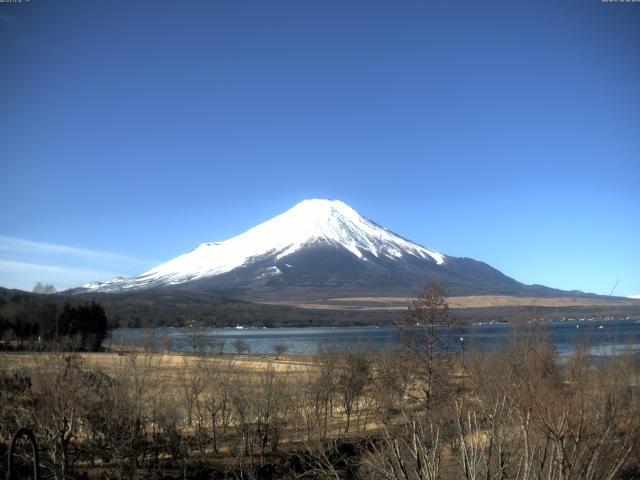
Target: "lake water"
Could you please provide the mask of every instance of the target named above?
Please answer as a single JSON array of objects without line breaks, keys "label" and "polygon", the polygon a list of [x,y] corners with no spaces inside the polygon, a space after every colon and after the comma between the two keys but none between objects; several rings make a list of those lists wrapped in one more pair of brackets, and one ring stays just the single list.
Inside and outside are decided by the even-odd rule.
[{"label": "lake water", "polygon": [[[194,340],[206,350],[217,351],[222,347],[225,352],[235,352],[234,343],[241,339],[249,348],[252,354],[272,354],[277,345],[285,345],[288,353],[297,354],[314,354],[323,349],[331,348],[340,351],[350,348],[377,348],[397,346],[397,328],[391,327],[338,327],[322,328],[316,327],[294,328],[214,328],[197,330],[186,328],[158,328],[150,330],[136,329],[117,329],[110,332],[107,344],[140,346],[153,342],[160,348],[169,348],[175,351],[193,351]],[[583,320],[550,322],[547,326],[547,331],[560,354],[570,354],[576,346],[587,342],[591,354],[598,356],[611,355],[628,349],[640,355],[640,322],[636,319],[615,319],[611,320]],[[459,350],[464,342],[465,351],[479,347],[493,349],[508,341],[514,335],[514,327],[509,324],[484,324],[461,327],[439,327],[440,334],[450,348]]]}]

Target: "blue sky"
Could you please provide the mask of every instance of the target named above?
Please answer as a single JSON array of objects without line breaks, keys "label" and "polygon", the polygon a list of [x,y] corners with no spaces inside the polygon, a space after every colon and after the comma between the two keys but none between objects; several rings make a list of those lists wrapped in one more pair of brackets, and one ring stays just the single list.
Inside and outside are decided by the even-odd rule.
[{"label": "blue sky", "polygon": [[480,259],[523,282],[609,294],[615,283],[618,296],[640,293],[640,3],[602,3],[598,0],[477,2],[275,1],[98,2],[34,0],[0,5],[0,286],[30,289],[36,281],[50,282],[60,289],[117,275],[133,275],[205,242],[229,238],[307,198],[339,198],[370,218],[415,241],[446,254]]}]

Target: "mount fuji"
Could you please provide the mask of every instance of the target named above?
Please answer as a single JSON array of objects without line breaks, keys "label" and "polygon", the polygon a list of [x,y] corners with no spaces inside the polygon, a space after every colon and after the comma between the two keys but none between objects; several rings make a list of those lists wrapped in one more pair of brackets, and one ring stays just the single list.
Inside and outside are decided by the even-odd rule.
[{"label": "mount fuji", "polygon": [[537,285],[524,285],[484,263],[473,259],[448,256],[412,242],[364,217],[340,200],[311,199],[300,202],[289,210],[226,241],[202,244],[193,250],[132,278],[119,277],[103,283],[90,282],[75,292],[120,293],[160,287],[198,292],[222,294],[252,300],[297,300],[354,296],[393,295],[414,295],[426,281],[437,281],[443,283],[451,295],[525,295],[550,296],[568,293]]}]

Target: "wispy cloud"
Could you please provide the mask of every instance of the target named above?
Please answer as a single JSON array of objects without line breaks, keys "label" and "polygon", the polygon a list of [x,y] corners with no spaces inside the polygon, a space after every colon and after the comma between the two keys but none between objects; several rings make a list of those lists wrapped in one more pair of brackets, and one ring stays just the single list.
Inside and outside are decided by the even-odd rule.
[{"label": "wispy cloud", "polygon": [[52,284],[59,290],[75,287],[91,281],[104,281],[117,276],[130,276],[135,275],[149,268],[153,262],[115,253],[64,245],[47,243],[0,235],[0,286],[30,290],[38,281]]},{"label": "wispy cloud", "polygon": [[73,288],[94,280],[103,281],[116,277],[118,273],[99,270],[68,267],[57,265],[50,265],[0,259],[0,286],[25,290],[31,290],[37,282],[43,282],[48,284],[52,284],[59,290],[64,290],[69,288]]},{"label": "wispy cloud", "polygon": [[147,263],[141,260],[122,255],[109,252],[79,248],[75,247],[33,241],[0,235],[0,255],[6,252],[15,253],[44,254],[62,254],[97,260],[126,262]]},{"label": "wispy cloud", "polygon": [[627,299],[628,298],[635,299],[640,299],[640,294],[636,294],[634,295],[628,295]]}]

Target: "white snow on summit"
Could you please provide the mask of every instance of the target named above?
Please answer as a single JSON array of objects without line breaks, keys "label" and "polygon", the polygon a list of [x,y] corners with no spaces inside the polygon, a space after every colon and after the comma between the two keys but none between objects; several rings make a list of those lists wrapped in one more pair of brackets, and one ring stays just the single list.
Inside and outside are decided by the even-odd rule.
[{"label": "white snow on summit", "polygon": [[[299,203],[287,211],[237,236],[223,242],[203,243],[191,252],[177,257],[146,272],[135,278],[127,279],[117,278],[105,283],[92,282],[82,287],[96,291],[119,291],[154,286],[176,284],[225,273],[261,257],[273,256],[276,261],[311,244],[321,242],[344,248],[360,259],[366,260],[365,255],[398,259],[406,255],[432,259],[438,264],[445,263],[445,256],[415,244],[366,219],[346,204],[338,200],[310,199]],[[272,275],[281,273],[277,268],[267,273]]]}]

